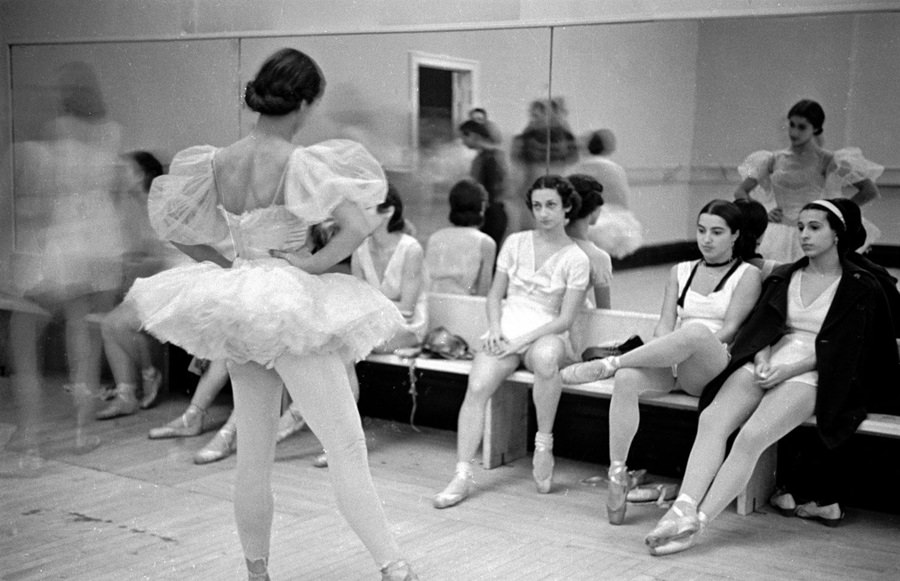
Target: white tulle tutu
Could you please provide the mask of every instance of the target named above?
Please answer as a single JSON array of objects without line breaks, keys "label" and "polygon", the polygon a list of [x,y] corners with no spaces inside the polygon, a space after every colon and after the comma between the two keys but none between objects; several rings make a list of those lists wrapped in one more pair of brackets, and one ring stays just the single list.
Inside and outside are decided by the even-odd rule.
[{"label": "white tulle tutu", "polygon": [[226,359],[242,363],[253,361],[269,367],[282,355],[337,353],[346,361],[359,360],[396,333],[404,322],[401,313],[380,291],[351,276],[342,274],[310,275],[279,259],[256,259],[251,261],[239,260],[229,270],[207,262],[180,266],[147,278],[137,280],[125,299],[135,305],[144,328],[160,340],[176,344],[198,357],[211,360]]}]

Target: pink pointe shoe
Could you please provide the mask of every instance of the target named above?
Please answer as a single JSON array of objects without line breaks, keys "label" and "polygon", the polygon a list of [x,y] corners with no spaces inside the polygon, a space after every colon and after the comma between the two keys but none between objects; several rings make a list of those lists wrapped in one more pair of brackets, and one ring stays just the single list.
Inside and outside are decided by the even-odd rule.
[{"label": "pink pointe shoe", "polygon": [[645,538],[645,542],[651,550],[675,540],[684,538],[698,531],[701,526],[697,508],[697,502],[687,495],[682,493],[676,500],[656,526]]},{"label": "pink pointe shoe", "polygon": [[698,512],[697,520],[698,524],[698,528],[693,532],[679,538],[673,538],[660,545],[651,547],[649,549],[650,554],[654,556],[664,556],[681,552],[686,550],[700,543],[704,537],[707,529],[708,519],[704,513]]},{"label": "pink pointe shoe", "polygon": [[537,432],[535,436],[535,447],[533,457],[533,470],[532,474],[536,485],[537,491],[542,494],[548,494],[551,490],[552,486],[553,472],[555,464],[553,453],[553,435]]},{"label": "pink pointe shoe", "polygon": [[418,577],[412,569],[409,563],[404,560],[399,560],[390,562],[383,566],[380,570],[382,577],[382,581],[418,581]]},{"label": "pink pointe shoe", "polygon": [[452,507],[464,501],[470,494],[473,482],[473,478],[470,466],[466,463],[458,463],[454,477],[445,489],[432,497],[433,506],[437,509],[442,509]]},{"label": "pink pointe shoe", "polygon": [[608,522],[613,525],[619,525],[624,522],[627,505],[628,495],[631,490],[635,486],[637,481],[628,470],[624,463],[614,463],[609,470],[608,490],[606,503]]},{"label": "pink pointe shoe", "polygon": [[195,454],[194,459],[194,463],[200,465],[217,461],[225,458],[231,455],[236,449],[236,426],[233,424],[225,424],[216,434],[204,447]]},{"label": "pink pointe shoe", "polygon": [[607,357],[602,359],[597,359],[573,364],[563,368],[560,372],[561,381],[565,384],[580,384],[594,382],[614,376],[620,365],[618,357]]},{"label": "pink pointe shoe", "polygon": [[140,404],[140,409],[148,409],[152,407],[156,404],[163,379],[162,373],[154,367],[151,367],[142,371],[142,397]]},{"label": "pink pointe shoe", "polygon": [[284,412],[279,419],[276,440],[279,443],[295,433],[300,431],[306,426],[306,422],[299,411],[294,408],[289,406]]}]

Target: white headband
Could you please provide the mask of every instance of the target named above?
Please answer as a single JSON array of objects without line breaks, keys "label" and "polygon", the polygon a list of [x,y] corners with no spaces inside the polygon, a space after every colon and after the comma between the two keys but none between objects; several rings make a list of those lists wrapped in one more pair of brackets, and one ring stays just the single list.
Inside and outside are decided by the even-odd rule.
[{"label": "white headband", "polygon": [[838,217],[841,222],[846,229],[846,222],[843,215],[836,205],[831,202],[827,200],[816,200],[811,203],[823,207],[830,211]]}]

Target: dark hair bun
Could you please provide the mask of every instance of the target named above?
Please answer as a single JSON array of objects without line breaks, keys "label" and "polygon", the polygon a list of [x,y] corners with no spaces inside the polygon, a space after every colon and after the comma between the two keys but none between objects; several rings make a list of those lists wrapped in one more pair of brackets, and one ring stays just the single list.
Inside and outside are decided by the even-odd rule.
[{"label": "dark hair bun", "polygon": [[258,89],[254,80],[247,83],[245,94],[245,101],[248,107],[255,112],[265,115],[276,116],[285,115],[299,108],[303,100],[291,94],[276,94],[272,92],[271,88],[266,88],[262,90]]}]

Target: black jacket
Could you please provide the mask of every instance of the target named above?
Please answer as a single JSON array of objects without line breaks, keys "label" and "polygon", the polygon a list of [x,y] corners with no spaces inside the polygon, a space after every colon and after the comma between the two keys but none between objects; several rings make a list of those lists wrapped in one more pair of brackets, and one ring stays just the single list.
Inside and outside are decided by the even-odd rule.
[{"label": "black jacket", "polygon": [[[835,447],[852,435],[865,418],[877,387],[888,387],[896,392],[900,373],[900,367],[890,312],[884,292],[873,274],[843,258],[842,263],[843,273],[833,300],[815,342],[817,369],[819,378],[815,408],[819,435],[828,448]],[[793,272],[809,263],[804,257],[796,263],[780,266],[766,279],[761,296],[736,335],[731,350],[732,357],[727,368],[706,387],[700,398],[700,410],[709,405],[726,379],[744,363],[752,362],[755,354],[765,347],[776,343],[786,332],[788,286]]]}]

